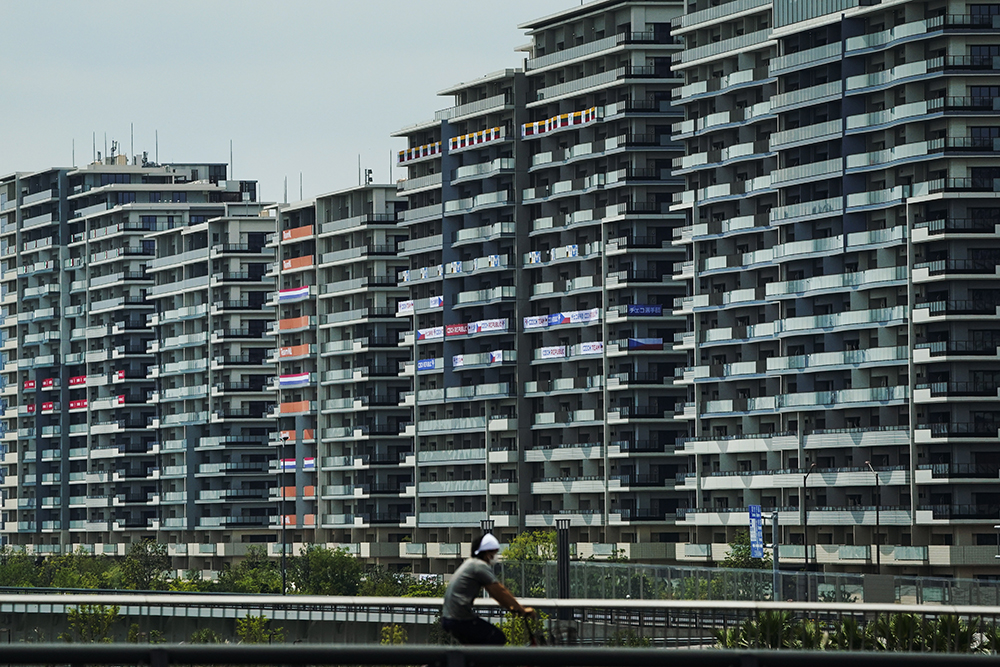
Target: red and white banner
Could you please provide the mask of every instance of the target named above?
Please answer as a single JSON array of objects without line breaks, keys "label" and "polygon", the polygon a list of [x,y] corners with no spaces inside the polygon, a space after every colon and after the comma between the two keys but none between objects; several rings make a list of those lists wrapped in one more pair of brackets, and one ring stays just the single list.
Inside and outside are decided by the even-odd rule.
[{"label": "red and white banner", "polygon": [[87,381],[87,376],[78,376],[70,377],[68,381],[69,386],[79,386],[86,385]]},{"label": "red and white banner", "polygon": [[35,389],[36,387],[36,381],[34,380],[26,380],[23,385],[24,389]]}]

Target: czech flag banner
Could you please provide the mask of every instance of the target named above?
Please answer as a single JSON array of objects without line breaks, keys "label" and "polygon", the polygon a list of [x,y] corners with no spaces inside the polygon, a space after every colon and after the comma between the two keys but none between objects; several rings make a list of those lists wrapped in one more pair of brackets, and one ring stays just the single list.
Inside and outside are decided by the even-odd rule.
[{"label": "czech flag banner", "polygon": [[628,338],[628,349],[633,350],[663,350],[663,338]]}]

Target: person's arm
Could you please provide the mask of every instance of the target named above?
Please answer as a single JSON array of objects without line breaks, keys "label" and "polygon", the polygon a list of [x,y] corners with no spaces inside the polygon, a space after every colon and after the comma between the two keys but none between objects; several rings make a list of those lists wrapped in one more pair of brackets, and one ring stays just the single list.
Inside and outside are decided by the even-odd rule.
[{"label": "person's arm", "polygon": [[509,590],[500,581],[484,586],[488,593],[497,601],[499,605],[515,613],[527,615],[535,615],[535,610],[531,607],[526,607],[520,604]]}]

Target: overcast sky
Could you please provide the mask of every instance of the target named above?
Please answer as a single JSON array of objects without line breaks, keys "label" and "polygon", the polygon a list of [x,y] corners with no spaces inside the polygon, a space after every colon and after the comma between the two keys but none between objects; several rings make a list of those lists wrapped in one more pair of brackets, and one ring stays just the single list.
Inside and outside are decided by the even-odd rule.
[{"label": "overcast sky", "polygon": [[[438,90],[497,70],[521,66],[524,56],[513,49],[530,41],[516,25],[578,5],[580,0],[181,0],[162,2],[127,0],[0,0],[0,18],[6,27],[0,50],[5,67],[0,80],[0,115],[5,137],[0,154],[0,174],[72,165],[74,139],[76,165],[90,163],[94,132],[99,152],[114,139],[131,156],[130,123],[134,124],[134,153],[148,152],[153,160],[157,130],[160,162],[228,162],[232,139],[234,178],[259,180],[264,201],[282,200],[284,177],[288,177],[288,200],[298,200],[300,172],[305,198],[357,184],[358,154],[379,183],[390,180],[390,152],[404,148],[404,140],[388,136],[402,127],[433,118],[434,111],[451,105],[450,99],[437,96]],[[392,182],[405,174],[393,168]]]}]

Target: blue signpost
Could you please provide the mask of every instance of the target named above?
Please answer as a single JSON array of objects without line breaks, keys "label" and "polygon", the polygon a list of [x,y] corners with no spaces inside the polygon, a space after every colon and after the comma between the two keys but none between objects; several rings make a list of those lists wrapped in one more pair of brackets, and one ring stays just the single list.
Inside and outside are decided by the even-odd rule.
[{"label": "blue signpost", "polygon": [[749,505],[749,512],[750,539],[751,547],[751,558],[764,558],[764,549],[763,540],[761,506],[757,505]]}]

